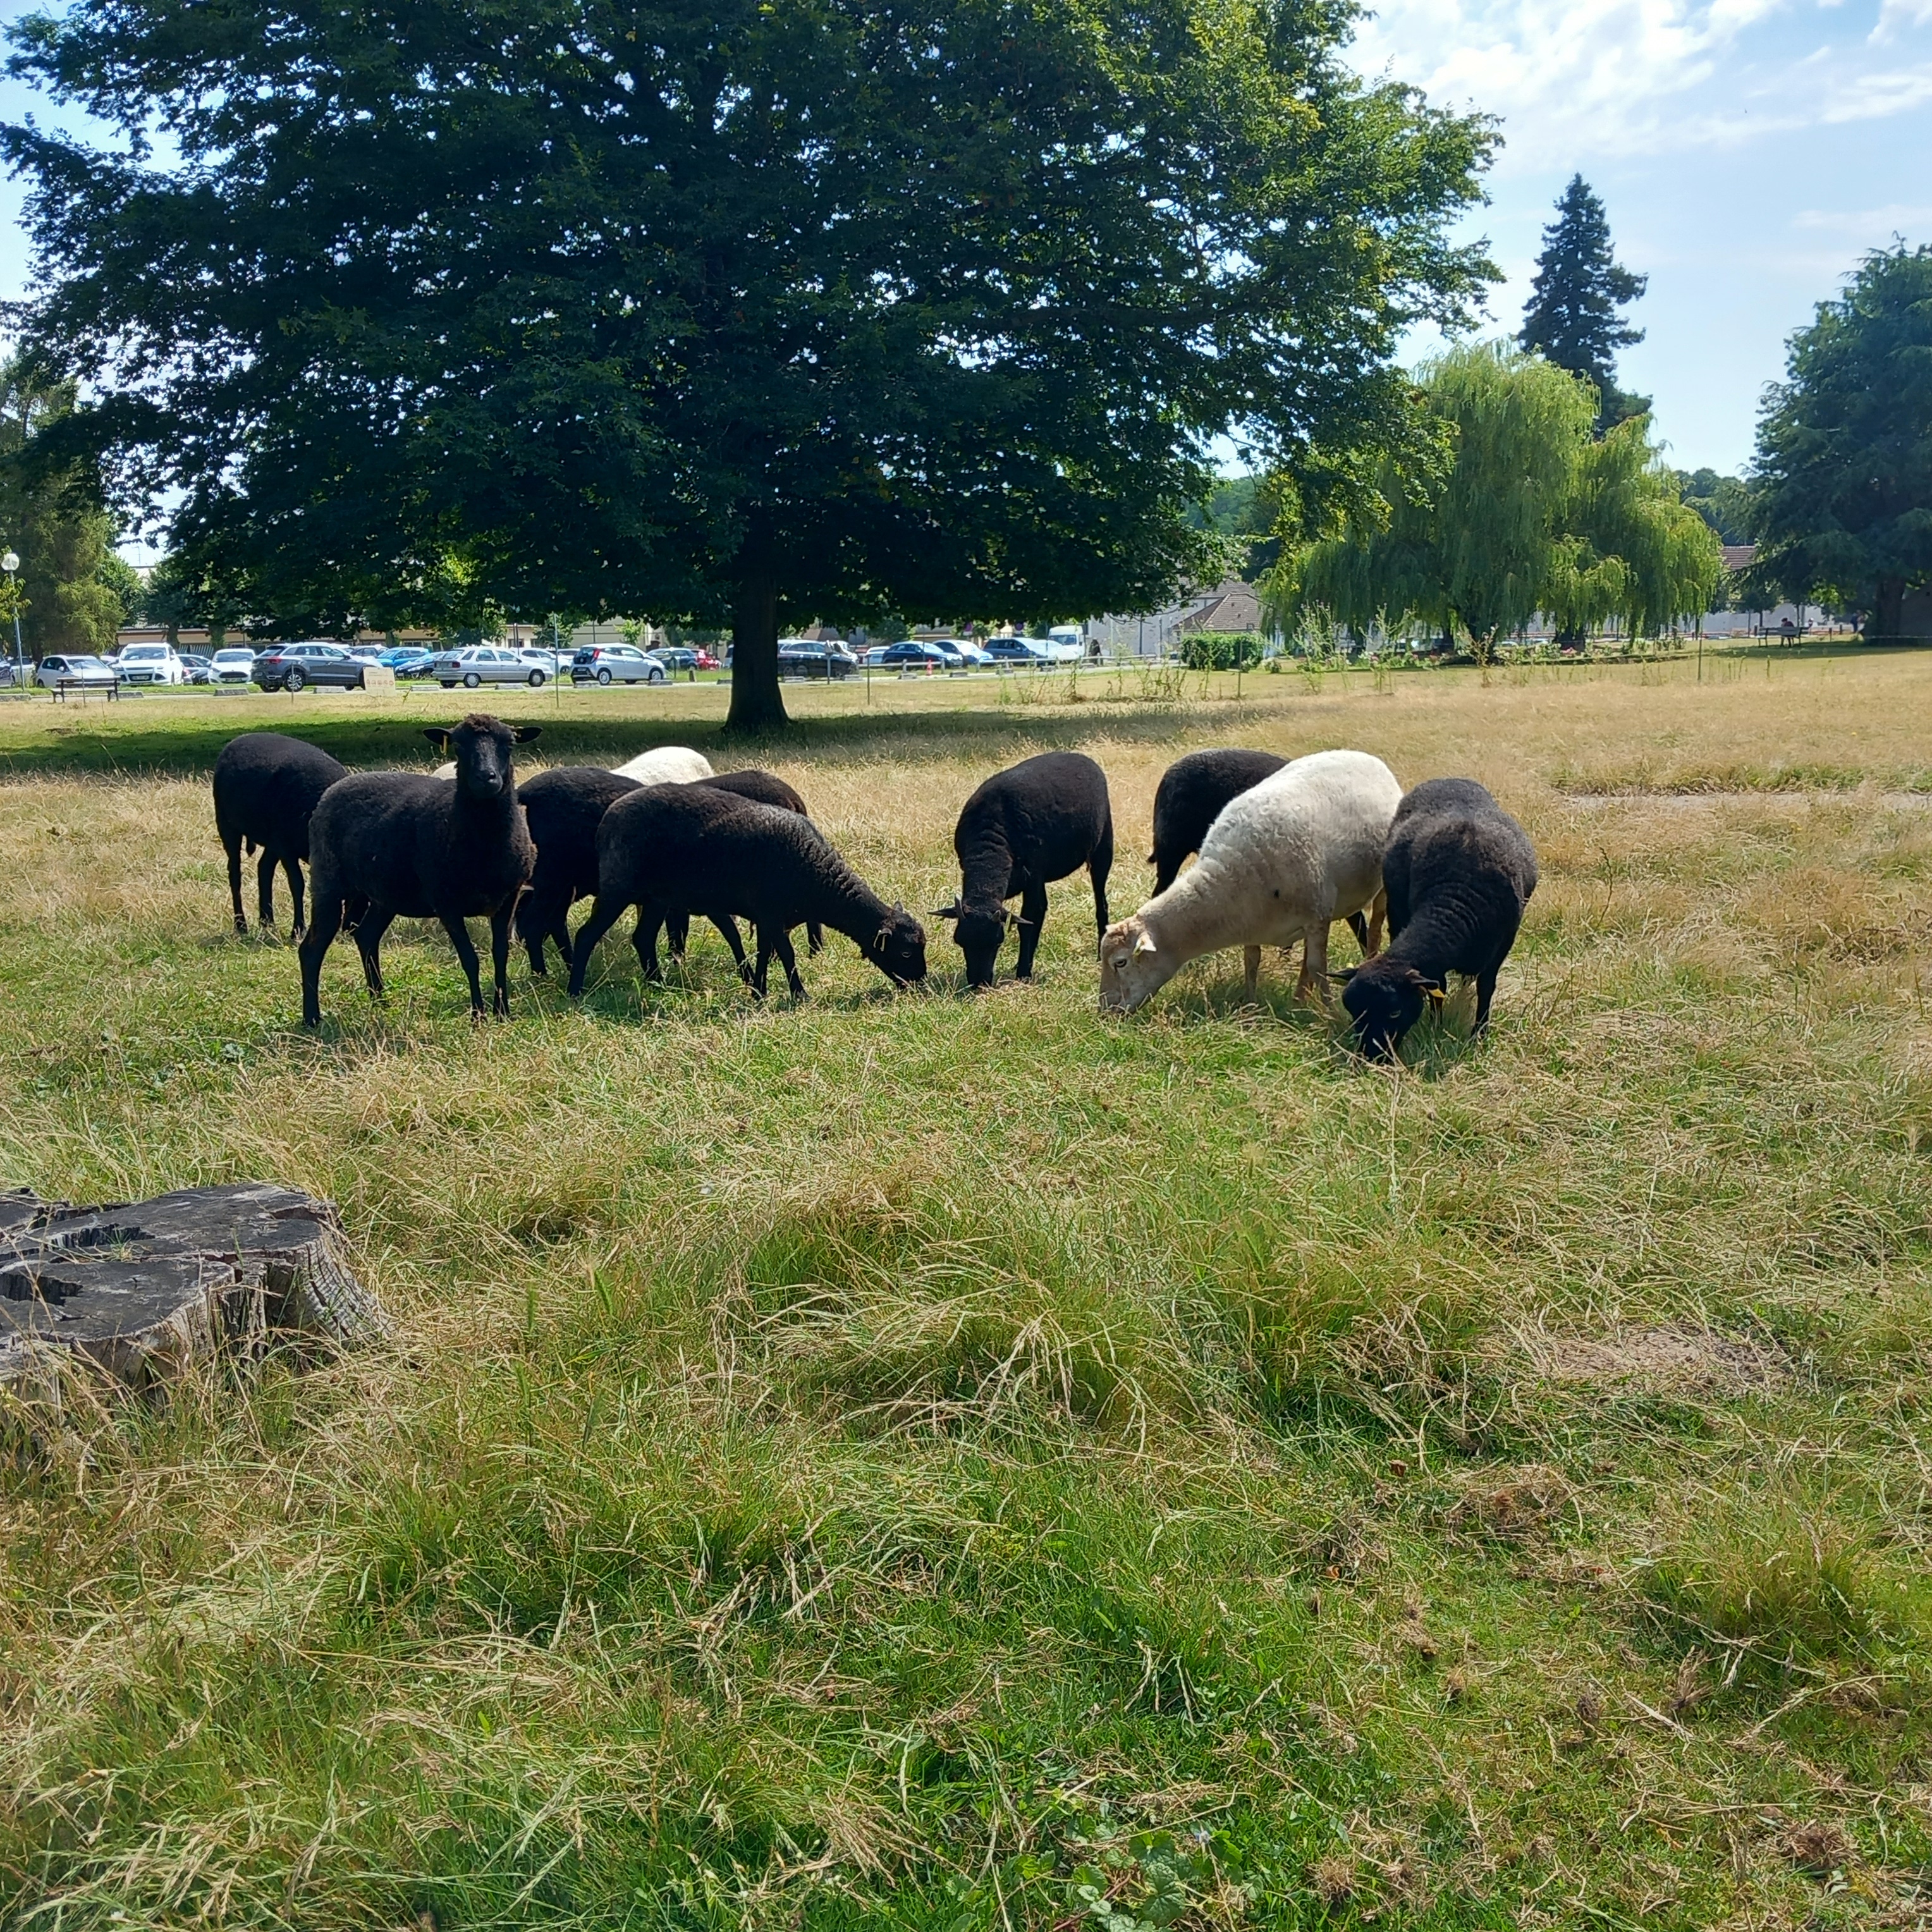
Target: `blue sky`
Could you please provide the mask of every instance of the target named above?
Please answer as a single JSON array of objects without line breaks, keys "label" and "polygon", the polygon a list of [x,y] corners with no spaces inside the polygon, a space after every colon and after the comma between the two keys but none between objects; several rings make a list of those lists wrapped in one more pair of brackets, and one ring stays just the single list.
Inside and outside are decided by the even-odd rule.
[{"label": "blue sky", "polygon": [[1912,243],[1932,242],[1932,0],[1385,0],[1358,40],[1358,64],[1416,84],[1441,104],[1478,107],[1500,118],[1506,143],[1488,182],[1491,202],[1471,221],[1508,277],[1490,305],[1496,332],[1518,328],[1543,229],[1564,182],[1580,170],[1605,201],[1620,260],[1650,280],[1631,317],[1648,338],[1619,362],[1622,385],[1654,398],[1655,428],[1680,466],[1736,470],[1749,460],[1762,388],[1783,374],[1785,340],[1839,284],[1864,250],[1902,234]]},{"label": "blue sky", "polygon": [[[1580,170],[1605,200],[1621,260],[1651,279],[1633,317],[1648,335],[1620,364],[1622,385],[1654,398],[1656,429],[1681,466],[1736,470],[1748,462],[1761,389],[1783,371],[1784,340],[1838,285],[1863,251],[1898,234],[1932,242],[1932,0],[1386,0],[1364,20],[1354,56],[1364,70],[1412,82],[1440,104],[1478,108],[1500,118],[1506,142],[1468,232],[1487,236],[1507,278],[1490,302],[1492,333],[1517,328],[1543,227],[1568,176]],[[0,296],[18,293],[28,272],[17,185],[0,180]],[[46,107],[27,91],[0,78],[0,116],[10,120]],[[0,0],[0,21],[31,10],[21,0]]]}]

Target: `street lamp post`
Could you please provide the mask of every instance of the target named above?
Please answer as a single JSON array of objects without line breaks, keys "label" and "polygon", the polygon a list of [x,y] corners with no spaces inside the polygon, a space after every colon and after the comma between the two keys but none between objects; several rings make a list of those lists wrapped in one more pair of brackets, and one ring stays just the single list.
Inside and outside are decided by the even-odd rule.
[{"label": "street lamp post", "polygon": [[10,548],[0,558],[0,571],[4,571],[9,584],[10,601],[12,604],[16,646],[16,677],[23,689],[26,684],[23,647],[22,642],[16,574],[21,564],[18,554]]}]

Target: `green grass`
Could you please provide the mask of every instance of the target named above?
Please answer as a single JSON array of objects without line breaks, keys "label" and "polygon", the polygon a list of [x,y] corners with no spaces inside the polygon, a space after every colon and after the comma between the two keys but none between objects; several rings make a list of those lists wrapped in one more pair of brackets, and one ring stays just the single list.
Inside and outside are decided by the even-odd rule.
[{"label": "green grass", "polygon": [[[288,949],[232,935],[203,775],[233,721],[279,719],[374,760],[437,710],[157,700],[87,715],[89,744],[46,738],[41,712],[1,715],[0,1180],[88,1200],[261,1174],[338,1200],[357,1268],[398,1319],[393,1348],[200,1377],[164,1407],[88,1408],[0,1486],[0,1918],[25,1926],[853,1927],[1698,1926],[1912,1923],[1928,1857],[1928,1368],[1932,1150],[1932,817],[1906,802],[1932,671],[1905,656],[1777,664],[1770,682],[1664,676],[1254,679],[1179,698],[1010,704],[919,686],[872,720],[825,693],[775,761],[872,883],[916,908],[951,896],[952,815],[992,765],[1052,742],[1084,746],[1108,766],[1120,830],[1116,908],[1138,903],[1152,784],[1178,749],[1214,742],[1363,745],[1408,778],[1467,770],[1494,785],[1538,840],[1544,879],[1480,1048],[1460,1006],[1420,1032],[1399,1075],[1364,1067],[1272,955],[1250,1006],[1234,955],[1202,964],[1126,1023],[1099,1016],[1084,881],[1055,890],[1037,983],[970,999],[943,940],[928,988],[898,997],[837,937],[804,969],[812,1000],[754,1007],[707,936],[664,987],[642,988],[621,938],[604,950],[582,1009],[513,967],[514,1018],[476,1031],[446,943],[399,927],[386,1009],[370,1010],[350,952],[331,956],[320,1038],[302,1034]],[[542,750],[574,758],[716,736],[659,694],[552,701]],[[1743,766],[1849,775],[1773,794],[1692,781]]]}]

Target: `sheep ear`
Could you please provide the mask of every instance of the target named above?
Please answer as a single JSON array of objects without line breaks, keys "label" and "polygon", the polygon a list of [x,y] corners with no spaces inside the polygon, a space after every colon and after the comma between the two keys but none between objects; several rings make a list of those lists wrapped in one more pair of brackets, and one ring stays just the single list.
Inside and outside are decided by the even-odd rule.
[{"label": "sheep ear", "polygon": [[526,725],[516,728],[513,733],[514,741],[519,743],[532,742],[542,736],[542,727],[535,725]]},{"label": "sheep ear", "polygon": [[1157,949],[1155,943],[1146,932],[1143,931],[1137,935],[1133,950],[1136,956],[1156,952]]},{"label": "sheep ear", "polygon": [[961,900],[957,898],[950,906],[934,909],[929,916],[936,919],[956,920],[962,916],[963,908]]},{"label": "sheep ear", "polygon": [[452,734],[446,727],[424,728],[422,735],[439,749],[447,750]]},{"label": "sheep ear", "polygon": [[1335,983],[1345,986],[1351,982],[1359,970],[1360,968],[1352,968],[1345,971],[1329,971],[1327,976]]}]

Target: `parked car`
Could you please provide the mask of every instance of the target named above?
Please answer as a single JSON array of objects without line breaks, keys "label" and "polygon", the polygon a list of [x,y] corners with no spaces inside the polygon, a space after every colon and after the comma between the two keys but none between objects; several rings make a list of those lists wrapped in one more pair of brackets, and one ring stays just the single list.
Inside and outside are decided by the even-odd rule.
[{"label": "parked car", "polygon": [[524,645],[515,647],[518,654],[528,665],[542,670],[547,678],[560,678],[568,674],[573,660],[571,653],[558,652],[547,646]]},{"label": "parked car", "polygon": [[714,670],[721,668],[721,661],[716,655],[704,646],[694,647],[698,669]]},{"label": "parked car", "polygon": [[655,648],[650,654],[665,666],[667,671],[673,675],[683,674],[693,675],[701,667],[701,654],[694,649],[686,646],[664,646]]},{"label": "parked car", "polygon": [[436,657],[436,652],[420,645],[390,646],[378,651],[375,662],[388,669],[399,679],[427,676]]},{"label": "parked car", "polygon": [[571,674],[574,682],[608,686],[615,682],[663,683],[668,676],[664,664],[638,646],[626,644],[581,646],[575,652]]},{"label": "parked car", "polygon": [[935,643],[910,640],[886,647],[877,662],[881,666],[890,669],[924,666],[949,669],[956,668],[959,662],[956,656],[940,649]]},{"label": "parked car", "polygon": [[857,658],[840,643],[794,639],[780,639],[777,650],[778,676],[822,677],[829,680],[852,676],[858,668]]},{"label": "parked car", "polygon": [[257,655],[253,667],[253,680],[263,691],[297,692],[310,685],[362,689],[364,680],[364,663],[338,644],[317,640],[273,645]]},{"label": "parked car", "polygon": [[978,644],[966,640],[949,640],[962,661],[968,668],[978,668],[988,666],[994,662],[988,652]]},{"label": "parked car", "polygon": [[173,648],[165,643],[140,643],[123,646],[114,662],[120,682],[128,686],[179,686],[186,680],[182,659]]},{"label": "parked car", "polygon": [[542,666],[528,662],[520,652],[503,646],[479,645],[437,653],[429,668],[429,672],[445,689],[454,689],[458,683],[472,689],[486,683],[542,686],[550,675]]},{"label": "parked car", "polygon": [[184,682],[196,686],[206,686],[212,682],[212,661],[207,656],[200,653],[184,652],[179,654],[179,660],[182,670]]},{"label": "parked car", "polygon": [[1054,662],[1042,644],[1018,637],[989,639],[985,648],[988,657],[995,663],[1042,664]]},{"label": "parked car", "polygon": [[252,649],[242,646],[224,646],[214,652],[209,661],[209,681],[217,686],[241,686],[252,682],[256,653]]},{"label": "parked car", "polygon": [[63,683],[78,683],[92,686],[110,686],[118,684],[118,675],[116,665],[96,656],[61,654],[44,656],[33,674],[34,682],[44,688],[52,688]]}]

